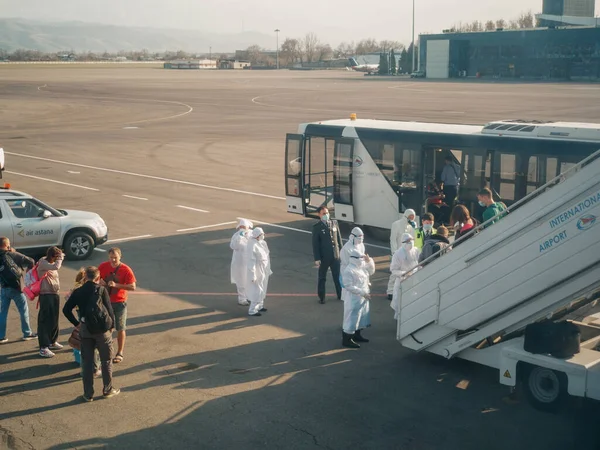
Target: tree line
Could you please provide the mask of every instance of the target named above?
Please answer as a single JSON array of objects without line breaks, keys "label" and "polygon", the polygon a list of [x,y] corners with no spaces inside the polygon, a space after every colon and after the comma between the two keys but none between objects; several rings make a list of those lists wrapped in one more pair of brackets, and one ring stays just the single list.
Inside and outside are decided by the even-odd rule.
[{"label": "tree line", "polygon": [[526,29],[533,28],[540,25],[535,18],[534,14],[530,11],[522,13],[517,18],[509,20],[508,23],[505,19],[489,20],[483,22],[476,20],[470,23],[464,23],[460,22],[451,27],[448,31],[451,32],[474,32],[493,31],[497,29]]}]

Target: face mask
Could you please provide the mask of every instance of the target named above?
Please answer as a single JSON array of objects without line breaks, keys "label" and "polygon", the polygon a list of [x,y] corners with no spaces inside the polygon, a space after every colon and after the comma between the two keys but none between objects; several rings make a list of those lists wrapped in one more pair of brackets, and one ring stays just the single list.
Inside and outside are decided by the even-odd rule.
[{"label": "face mask", "polygon": [[364,242],[364,238],[361,236],[359,237],[355,237],[354,239],[354,243],[357,244],[362,244]]},{"label": "face mask", "polygon": [[265,240],[265,236],[264,235],[260,235],[258,238],[259,241],[263,241]]},{"label": "face mask", "polygon": [[481,207],[485,207],[486,205],[484,202],[480,201],[478,201],[478,202]]},{"label": "face mask", "polygon": [[416,223],[414,221],[410,221],[409,219],[408,223],[414,228],[416,228]]},{"label": "face mask", "polygon": [[412,242],[406,242],[408,243],[403,243],[403,247],[407,250],[412,250],[414,246],[414,243]]},{"label": "face mask", "polygon": [[424,231],[428,232],[432,231],[433,227],[433,225],[431,224],[424,224],[423,227]]},{"label": "face mask", "polygon": [[329,221],[330,217],[331,216],[327,213],[328,214],[324,214],[321,218],[322,221],[325,222]]}]

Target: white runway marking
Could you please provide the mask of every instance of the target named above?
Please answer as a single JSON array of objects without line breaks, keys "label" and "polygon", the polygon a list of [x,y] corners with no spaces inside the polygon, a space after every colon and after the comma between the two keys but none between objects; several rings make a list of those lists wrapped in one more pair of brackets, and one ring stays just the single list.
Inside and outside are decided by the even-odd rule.
[{"label": "white runway marking", "polygon": [[209,211],[195,208],[190,207],[181,205],[176,205],[176,207],[188,210],[205,213],[209,213]]},{"label": "white runway marking", "polygon": [[44,88],[47,87],[47,84],[42,85],[44,86],[39,86],[38,85],[37,90],[40,91]]},{"label": "white runway marking", "polygon": [[211,225],[197,227],[184,229],[177,230],[177,232],[183,232],[199,230],[210,228],[214,228],[216,227],[228,225],[235,224],[238,222],[236,221],[230,221],[232,222],[228,222]]},{"label": "white runway marking", "polygon": [[31,178],[44,181],[60,184],[87,190],[95,191],[99,192],[99,189],[73,184],[55,180],[40,177],[32,175],[25,174],[9,171],[5,171],[5,173],[20,176]]},{"label": "white runway marking", "polygon": [[135,129],[139,129],[139,127],[135,127],[127,126],[128,127],[124,127],[122,128],[126,130]]},{"label": "white runway marking", "polygon": [[[261,221],[248,218],[246,219],[251,221],[251,222],[264,225],[298,232],[306,234],[313,234],[309,231],[295,228],[274,224]],[[366,246],[377,248],[390,251],[390,248],[388,247],[365,243],[365,247]],[[342,239],[343,242],[347,242],[347,239]],[[243,218],[239,217],[236,219],[240,220]]]},{"label": "white runway marking", "polygon": [[112,239],[108,241],[104,244],[103,245],[115,243],[120,242],[124,242],[128,241],[139,240],[151,237],[153,236],[149,234],[148,235],[144,235],[129,237],[116,239]]},{"label": "white runway marking", "polygon": [[[177,114],[165,117],[150,119],[138,120],[140,121],[127,122],[125,123],[132,124],[136,124],[154,122],[173,119],[184,116],[193,112],[193,107],[187,104],[181,102],[173,101],[157,100],[151,99],[149,100],[153,102],[173,104],[184,106],[188,108],[188,110],[182,113]],[[138,128],[136,127],[129,127],[132,128]]]},{"label": "white runway marking", "polygon": [[[247,220],[249,220],[254,223],[257,224],[265,225],[274,227],[302,233],[309,234],[313,234],[309,231],[303,230],[280,225],[278,225],[257,220],[248,218]],[[236,219],[240,220],[243,218],[239,217]]]},{"label": "white runway marking", "polygon": [[67,171],[68,173],[73,174],[80,174],[80,172],[78,171]]},{"label": "white runway marking", "polygon": [[124,194],[121,196],[128,198],[139,200],[147,201],[148,199],[146,198],[134,196]]},{"label": "white runway marking", "polygon": [[115,173],[143,178],[156,180],[203,188],[242,194],[278,200],[285,200],[285,197],[282,197],[242,190],[209,185],[155,176],[117,170],[108,168],[98,167],[58,160],[10,152],[5,152],[5,154],[9,154],[15,156],[32,159],[79,167],[100,171]]},{"label": "white runway marking", "polygon": [[97,251],[102,253],[106,253],[107,251],[107,250],[99,248],[94,248],[94,251]]}]

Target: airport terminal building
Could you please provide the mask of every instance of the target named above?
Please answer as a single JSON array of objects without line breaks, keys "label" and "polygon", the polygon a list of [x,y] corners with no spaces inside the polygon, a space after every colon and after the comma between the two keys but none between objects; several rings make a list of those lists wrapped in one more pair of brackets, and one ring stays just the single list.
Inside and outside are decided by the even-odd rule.
[{"label": "airport terminal building", "polygon": [[425,72],[427,78],[441,79],[446,78],[471,77],[534,79],[590,80],[600,80],[600,27],[569,27],[565,28],[541,28],[522,30],[504,30],[464,33],[447,33],[431,35],[421,35],[419,39],[420,44],[419,69]]}]

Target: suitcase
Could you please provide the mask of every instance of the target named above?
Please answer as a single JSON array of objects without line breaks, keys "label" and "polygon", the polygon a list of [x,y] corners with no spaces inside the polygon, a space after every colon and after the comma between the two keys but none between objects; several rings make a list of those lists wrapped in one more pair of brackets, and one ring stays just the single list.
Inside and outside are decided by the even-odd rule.
[{"label": "suitcase", "polygon": [[524,347],[525,351],[536,354],[549,354],[558,358],[568,358],[580,352],[581,334],[579,328],[573,323],[566,321],[557,322],[545,321],[528,325],[525,329],[525,338]]}]

